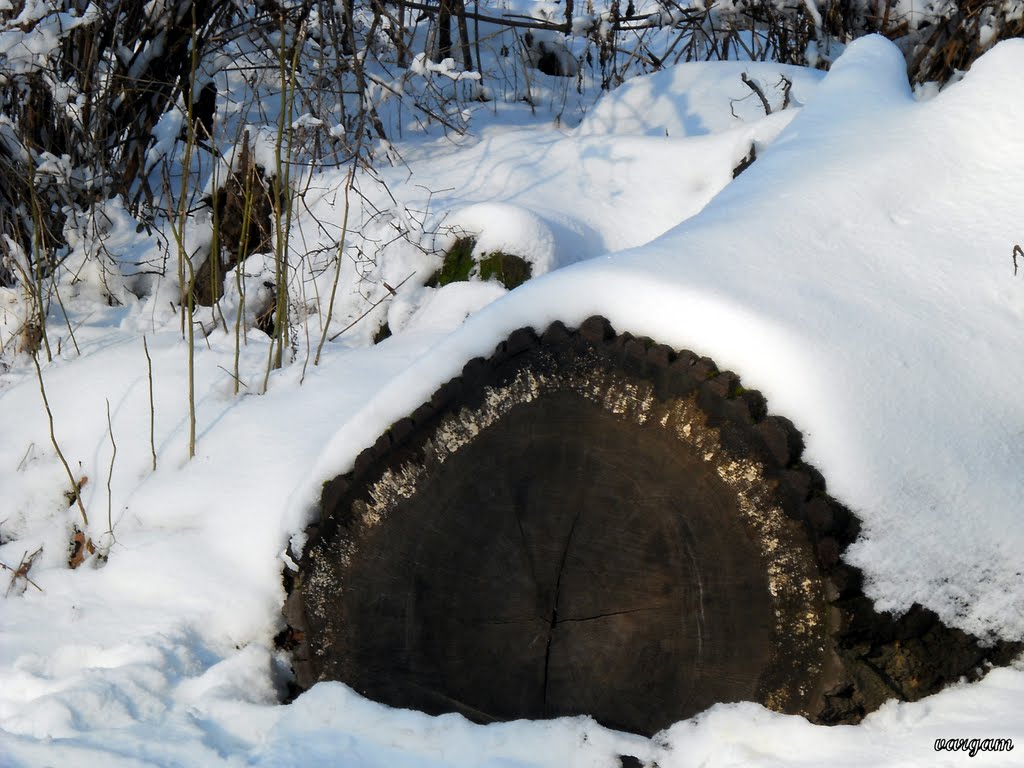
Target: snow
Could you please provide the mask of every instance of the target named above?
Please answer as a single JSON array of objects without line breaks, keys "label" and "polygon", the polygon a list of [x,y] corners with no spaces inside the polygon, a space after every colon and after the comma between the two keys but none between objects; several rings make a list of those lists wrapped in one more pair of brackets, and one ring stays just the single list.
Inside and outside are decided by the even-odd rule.
[{"label": "snow", "polygon": [[75,7],[66,12],[58,12],[51,4],[30,1],[23,3],[17,16],[0,24],[0,56],[4,57],[8,71],[25,74],[44,69],[51,52],[75,29],[98,20],[100,14],[98,9],[90,2],[81,13]]},{"label": "snow", "polygon": [[764,122],[765,111],[757,95],[741,81],[743,75],[756,71],[758,83],[774,112],[781,111],[785,102],[785,82],[791,82],[790,104],[801,107],[825,73],[793,66],[720,61],[716,62],[695,62],[627,81],[609,98],[599,101],[577,130],[579,135],[643,135],[661,137],[686,137],[716,133],[751,122]]},{"label": "snow", "polygon": [[[722,704],[651,739],[608,731],[585,717],[484,726],[381,707],[337,683],[319,684],[289,705],[278,704],[288,661],[274,650],[289,542],[300,545],[322,481],[350,468],[356,455],[476,355],[487,355],[513,328],[605,314],[617,328],[709,355],[767,396],[771,410],[794,420],[831,491],[862,518],[865,532],[847,555],[868,577],[867,591],[883,609],[902,610],[918,600],[954,626],[992,637],[1024,639],[1020,466],[1024,466],[1024,289],[1009,260],[1012,245],[1024,238],[1024,103],[1019,98],[1024,41],[1001,42],[960,81],[925,101],[914,100],[898,49],[879,37],[852,43],[826,76],[768,64],[689,64],[631,82],[605,97],[575,129],[511,123],[481,111],[475,132],[459,140],[427,138],[396,144],[405,164],[357,180],[364,208],[352,203],[347,264],[329,333],[339,332],[380,298],[376,312],[326,344],[319,367],[311,363],[325,317],[310,310],[290,364],[266,377],[267,336],[252,330],[240,348],[236,396],[231,298],[225,330],[211,313],[195,348],[197,453],[188,460],[188,351],[171,305],[177,286],[139,275],[112,289],[123,307],[97,301],[124,265],[148,260],[155,246],[117,211],[104,231],[116,265],[61,283],[75,342],[56,308],[50,312],[55,361],[41,368],[58,440],[82,489],[91,536],[109,555],[71,571],[66,566],[67,541],[80,513],[63,498],[68,482],[52,448],[34,369],[25,355],[6,354],[0,367],[0,489],[0,561],[11,566],[42,545],[29,576],[43,591],[19,581],[0,609],[0,765],[615,766],[623,753],[663,766],[962,765],[965,753],[935,753],[936,738],[1024,738],[1024,664],[993,671],[979,683],[958,685],[916,704],[889,703],[858,726],[824,728],[747,703]],[[505,247],[531,259],[542,274],[512,292],[483,282],[423,286],[458,227],[478,234],[479,252]],[[344,173],[313,174],[291,247],[307,255],[337,240],[342,225]],[[312,256],[301,261],[306,305],[329,294],[333,273]],[[151,468],[146,337],[153,362],[155,469]],[[0,333],[7,350],[21,325],[0,300]],[[761,84],[774,108],[769,117],[741,78],[744,73]],[[372,322],[386,319],[395,335],[374,347]],[[754,144],[759,159],[733,181],[733,170]],[[781,110],[783,74],[793,82],[791,107]],[[264,256],[241,267],[260,275]],[[83,241],[71,265],[87,264]],[[981,754],[993,766],[1008,756]]]}]

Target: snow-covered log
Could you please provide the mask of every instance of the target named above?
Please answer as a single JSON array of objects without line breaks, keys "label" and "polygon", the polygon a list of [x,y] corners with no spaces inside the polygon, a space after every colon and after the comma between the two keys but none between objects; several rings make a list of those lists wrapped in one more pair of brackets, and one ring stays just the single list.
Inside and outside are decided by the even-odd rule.
[{"label": "snow-covered log", "polygon": [[987,659],[1006,661],[1012,647],[986,648],[917,607],[898,620],[877,613],[862,594],[860,573],[840,559],[860,530],[856,516],[827,494],[821,474],[800,459],[804,441],[789,420],[768,414],[765,399],[708,359],[614,331],[604,318],[594,317],[572,332],[557,322],[538,337],[530,328],[514,332],[489,359],[477,358],[409,417],[398,422],[355,461],[355,470],[328,483],[287,607],[299,686],[334,678],[383,703],[438,713],[455,710],[479,722],[587,714],[614,728],[650,734],[720,702],[755,700],[780,712],[802,714],[819,723],[855,722],[889,698],[916,699],[974,672]]}]

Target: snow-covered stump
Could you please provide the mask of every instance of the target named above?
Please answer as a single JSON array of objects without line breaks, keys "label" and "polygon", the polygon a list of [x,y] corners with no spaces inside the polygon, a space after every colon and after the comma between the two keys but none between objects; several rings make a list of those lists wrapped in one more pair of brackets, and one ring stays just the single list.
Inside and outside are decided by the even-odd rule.
[{"label": "snow-covered stump", "polygon": [[767,413],[765,399],[708,359],[614,331],[606,320],[594,317],[572,332],[557,322],[538,337],[530,328],[514,332],[489,359],[475,359],[414,413],[398,422],[357,459],[353,471],[324,485],[321,522],[313,527],[285,608],[297,682],[304,689],[321,680],[342,680],[372,700],[434,713],[456,711],[478,721],[588,714],[615,728],[650,734],[719,702],[749,700],[825,723],[854,722],[889,698],[918,699],[963,676],[976,677],[985,661],[1007,661],[1015,649],[1005,644],[988,648],[918,608],[898,620],[877,613],[862,594],[860,573],[840,559],[860,528],[855,516],[827,494],[821,474],[801,460],[802,438],[790,421]]}]

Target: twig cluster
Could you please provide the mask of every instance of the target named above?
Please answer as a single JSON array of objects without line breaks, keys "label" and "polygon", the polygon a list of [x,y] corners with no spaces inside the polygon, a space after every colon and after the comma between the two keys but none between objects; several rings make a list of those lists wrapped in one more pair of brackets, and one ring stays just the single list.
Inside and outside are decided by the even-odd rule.
[{"label": "twig cluster", "polygon": [[31,585],[40,592],[44,591],[28,575],[36,558],[42,553],[42,546],[30,554],[24,553],[17,567],[11,567],[4,563],[0,562],[0,568],[11,573],[10,581],[5,592],[5,597],[9,596],[19,585],[19,581],[22,582],[20,591],[23,592],[27,585]]}]

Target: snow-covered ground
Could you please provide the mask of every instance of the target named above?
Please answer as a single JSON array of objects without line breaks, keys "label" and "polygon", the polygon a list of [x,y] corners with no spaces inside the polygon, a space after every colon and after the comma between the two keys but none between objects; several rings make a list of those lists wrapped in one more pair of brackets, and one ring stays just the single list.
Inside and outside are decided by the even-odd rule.
[{"label": "snow-covered ground", "polygon": [[[768,64],[693,63],[631,81],[602,99],[575,127],[481,111],[470,136],[396,142],[403,163],[359,181],[361,199],[386,214],[352,219],[353,236],[373,257],[348,267],[335,306],[332,336],[409,276],[393,298],[325,346],[317,367],[318,316],[295,339],[296,358],[263,383],[269,340],[253,330],[241,350],[236,396],[231,295],[224,302],[229,321],[196,343],[197,455],[188,460],[188,354],[171,300],[178,288],[150,286],[140,299],[123,289],[118,307],[99,301],[110,277],[84,270],[62,290],[75,340],[57,311],[51,317],[55,360],[41,369],[58,441],[82,488],[91,537],[110,555],[67,569],[67,542],[80,511],[66,502],[67,478],[53,450],[32,359],[10,355],[0,379],[0,562],[12,567],[41,546],[31,570],[0,603],[0,766],[616,766],[624,753],[661,766],[961,765],[967,752],[934,752],[936,738],[1005,738],[1024,745],[1024,663],[910,705],[891,702],[858,726],[820,727],[746,703],[720,705],[651,739],[607,731],[587,718],[477,726],[453,715],[437,718],[380,707],[336,683],[320,684],[287,706],[278,704],[288,660],[275,652],[287,546],[313,516],[319,487],[474,356],[485,355],[516,327],[606,315],[617,328],[709,355],[765,394],[773,412],[789,417],[805,434],[808,459],[823,471],[831,492],[862,517],[865,532],[847,555],[868,577],[867,591],[884,609],[903,610],[917,600],[957,627],[991,637],[1024,640],[1024,275],[1014,273],[1011,248],[1024,240],[1024,40],[999,44],[959,82],[939,92],[911,93],[897,49],[879,37],[852,44],[827,75]],[[528,256],[538,276],[511,293],[490,282],[422,285],[440,261],[430,250],[468,230],[485,246]],[[337,240],[342,224],[344,171],[311,175],[291,247],[309,254]],[[153,245],[114,222],[108,243],[137,258]],[[305,260],[309,298],[329,295],[332,274]],[[149,380],[144,338],[153,362],[155,472],[150,451]],[[774,104],[770,117],[741,78],[756,77]],[[1011,753],[978,753],[979,765],[1013,765]],[[394,335],[376,346],[369,341],[384,318]],[[759,159],[731,181],[753,143]],[[782,74],[792,82],[791,105],[783,110]],[[397,220],[408,237],[391,237]]]}]

